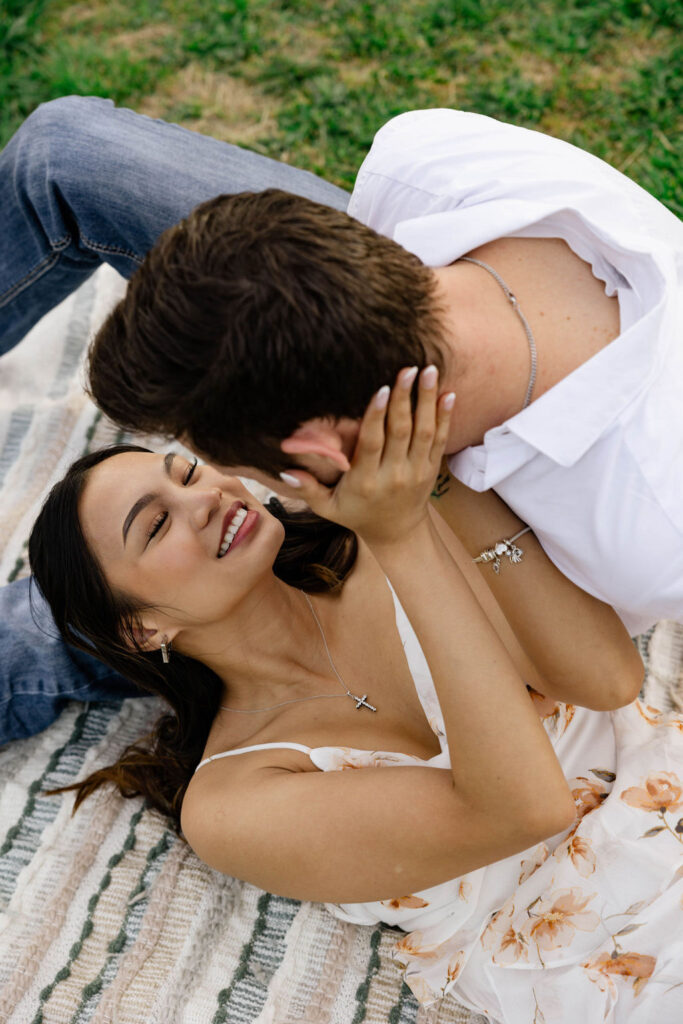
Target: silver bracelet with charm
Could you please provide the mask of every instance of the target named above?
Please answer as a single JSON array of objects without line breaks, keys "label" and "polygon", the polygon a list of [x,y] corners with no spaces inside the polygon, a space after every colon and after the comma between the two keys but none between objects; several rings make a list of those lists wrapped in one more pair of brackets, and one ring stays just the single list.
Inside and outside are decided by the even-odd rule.
[{"label": "silver bracelet with charm", "polygon": [[500,574],[501,559],[507,557],[512,564],[517,564],[522,561],[524,552],[523,549],[516,545],[515,541],[524,534],[531,531],[531,527],[527,526],[511,538],[498,541],[492,548],[486,549],[473,559],[473,563],[492,563],[493,570],[496,574]]}]

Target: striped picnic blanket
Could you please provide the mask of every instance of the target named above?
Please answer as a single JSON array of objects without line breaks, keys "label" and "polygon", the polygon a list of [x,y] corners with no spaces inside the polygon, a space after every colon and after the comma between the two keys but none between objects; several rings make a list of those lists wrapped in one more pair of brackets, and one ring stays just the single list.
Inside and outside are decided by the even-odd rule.
[{"label": "striped picnic blanket", "polygon": [[[438,1007],[420,1010],[390,957],[397,933],[385,927],[357,927],[333,919],[321,906],[277,897],[212,871],[200,862],[159,813],[146,809],[140,799],[125,800],[111,790],[97,792],[72,818],[73,796],[47,797],[43,793],[115,760],[125,746],[147,731],[160,709],[154,699],[141,699],[103,704],[71,704],[48,730],[0,750],[0,1021],[5,1024],[291,1024],[476,1024],[485,1021],[448,998]],[[43,494],[77,455],[121,437],[83,394],[81,370],[85,346],[94,326],[125,286],[113,271],[104,267],[35,329],[0,365],[0,581],[5,582],[27,573],[25,542]],[[676,705],[681,687],[683,640],[679,628],[665,622],[639,641],[651,664],[649,685],[653,700],[664,706]]]}]

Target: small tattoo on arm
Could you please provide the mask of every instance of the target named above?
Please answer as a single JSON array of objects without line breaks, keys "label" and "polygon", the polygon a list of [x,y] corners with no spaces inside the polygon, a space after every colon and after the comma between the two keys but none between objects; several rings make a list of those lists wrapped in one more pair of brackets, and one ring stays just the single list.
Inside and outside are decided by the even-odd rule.
[{"label": "small tattoo on arm", "polygon": [[439,473],[434,488],[431,493],[430,497],[436,499],[440,498],[449,490],[449,479],[450,475],[447,471]]}]

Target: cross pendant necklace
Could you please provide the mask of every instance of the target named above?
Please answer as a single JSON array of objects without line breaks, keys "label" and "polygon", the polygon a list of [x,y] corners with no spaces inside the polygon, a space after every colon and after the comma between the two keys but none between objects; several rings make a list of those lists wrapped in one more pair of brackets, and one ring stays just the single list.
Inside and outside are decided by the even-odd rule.
[{"label": "cross pendant necklace", "polygon": [[362,707],[366,707],[373,711],[378,710],[374,706],[367,702],[367,694],[363,695],[362,697],[358,697],[350,693],[348,690],[347,693],[352,699],[356,701],[356,710]]},{"label": "cross pendant necklace", "polygon": [[377,712],[377,708],[367,701],[367,693],[360,698],[350,692],[337,670],[332,659],[328,646],[323,628],[307,594],[303,592],[307,603],[319,630],[328,659],[331,668],[339,682],[345,691],[346,695],[356,702],[356,710],[365,707],[373,712]]},{"label": "cross pendant necklace", "polygon": [[295,703],[318,699],[336,699],[345,695],[356,702],[356,710],[366,708],[373,712],[377,712],[377,708],[370,703],[366,693],[361,697],[353,694],[347,687],[335,666],[330,653],[323,628],[316,614],[308,595],[302,591],[304,597],[319,630],[330,666],[335,676],[344,690],[344,694],[322,695],[285,701],[270,707],[245,710],[232,708],[221,705],[221,709],[243,714],[254,714],[274,710],[283,706]]}]

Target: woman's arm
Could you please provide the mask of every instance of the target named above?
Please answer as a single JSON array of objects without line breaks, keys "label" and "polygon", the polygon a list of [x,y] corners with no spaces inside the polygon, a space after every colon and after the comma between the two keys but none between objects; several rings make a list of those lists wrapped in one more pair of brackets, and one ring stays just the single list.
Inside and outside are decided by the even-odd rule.
[{"label": "woman's arm", "polygon": [[395,387],[384,428],[384,409],[372,405],[365,416],[351,469],[332,492],[296,469],[304,499],[320,514],[357,530],[374,552],[396,590],[425,651],[441,706],[449,742],[451,769],[400,767],[321,773],[303,769],[301,753],[264,751],[233,757],[229,772],[220,760],[202,769],[192,784],[183,809],[183,829],[197,853],[213,867],[292,897],[342,902],[384,899],[420,890],[520,851],[570,826],[576,810],[566,780],[513,661],[439,537],[428,514],[428,497],[439,465],[449,418],[443,399],[436,414],[436,382],[421,390],[413,425],[408,388]]},{"label": "woman's arm", "polygon": [[[492,490],[478,494],[445,472],[440,477],[433,505],[453,534],[441,536],[474,589],[528,684],[544,695],[598,710],[615,708],[633,701],[641,688],[644,671],[642,662],[623,624],[611,607],[583,591],[562,574],[548,558],[533,533],[525,533],[518,543],[525,553],[522,562],[512,565],[505,557],[498,575],[489,563],[474,564],[471,559],[500,539],[513,537],[525,525]],[[473,577],[481,581],[477,587]]]}]

